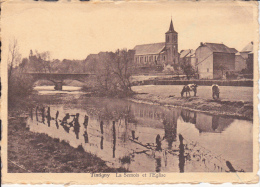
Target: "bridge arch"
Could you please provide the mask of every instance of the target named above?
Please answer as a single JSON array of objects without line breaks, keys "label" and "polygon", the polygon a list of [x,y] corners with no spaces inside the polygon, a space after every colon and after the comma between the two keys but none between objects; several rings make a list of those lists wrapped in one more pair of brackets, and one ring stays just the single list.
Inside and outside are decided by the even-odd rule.
[{"label": "bridge arch", "polygon": [[47,80],[53,82],[55,86],[54,87],[55,90],[62,90],[63,84],[64,84],[64,80],[77,80],[81,82],[85,82],[87,77],[91,76],[89,75],[93,75],[95,74],[87,73],[83,73],[79,74],[73,73],[24,73],[27,75],[32,77],[34,81],[35,82],[39,80]]}]

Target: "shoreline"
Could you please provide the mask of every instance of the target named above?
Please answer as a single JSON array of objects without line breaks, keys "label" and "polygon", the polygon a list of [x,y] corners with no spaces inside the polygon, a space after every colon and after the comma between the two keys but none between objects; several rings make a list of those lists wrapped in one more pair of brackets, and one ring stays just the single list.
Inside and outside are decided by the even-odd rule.
[{"label": "shoreline", "polygon": [[213,115],[225,116],[243,120],[253,121],[253,103],[249,102],[234,101],[220,100],[211,100],[203,99],[196,97],[187,97],[182,98],[178,97],[174,98],[159,98],[155,95],[138,93],[133,96],[127,99],[133,102],[154,105],[158,105],[166,107],[177,108],[181,108],[181,109],[204,113],[208,114]]},{"label": "shoreline", "polygon": [[[57,138],[53,138],[43,133],[36,133],[30,131],[26,124],[26,120],[29,116],[28,108],[31,103],[20,101],[19,104],[16,100],[15,106],[9,107],[8,116],[8,172],[13,173],[31,173],[29,172],[38,173],[88,173],[103,172],[107,173],[124,172],[131,172],[123,168],[113,168],[106,165],[106,161],[91,153],[87,152],[80,145],[76,148],[73,147],[66,142]],[[39,98],[39,100],[39,105],[41,102]]]}]

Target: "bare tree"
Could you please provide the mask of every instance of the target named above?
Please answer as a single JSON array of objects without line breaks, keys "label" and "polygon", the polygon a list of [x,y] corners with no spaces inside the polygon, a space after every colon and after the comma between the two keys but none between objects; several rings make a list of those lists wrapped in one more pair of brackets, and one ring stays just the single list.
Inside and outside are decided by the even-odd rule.
[{"label": "bare tree", "polygon": [[14,67],[18,65],[21,59],[21,54],[19,52],[19,48],[18,43],[16,39],[14,39],[9,45],[8,62],[8,80],[10,80],[12,75],[12,70],[13,72]]}]

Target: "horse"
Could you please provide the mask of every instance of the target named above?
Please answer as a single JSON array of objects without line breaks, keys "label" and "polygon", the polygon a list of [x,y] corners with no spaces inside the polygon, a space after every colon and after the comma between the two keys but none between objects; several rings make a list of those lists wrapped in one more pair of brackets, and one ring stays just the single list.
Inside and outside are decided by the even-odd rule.
[{"label": "horse", "polygon": [[196,96],[197,90],[197,86],[198,88],[197,84],[187,84],[189,85],[185,85],[182,90],[181,93],[181,97],[183,97],[184,92],[186,92],[186,96],[187,98],[187,94],[188,92],[190,97],[190,91],[193,91],[194,92],[194,96]]},{"label": "horse", "polygon": [[217,84],[213,84],[212,87],[212,95],[213,99],[219,99],[220,89],[219,91],[219,86]]}]

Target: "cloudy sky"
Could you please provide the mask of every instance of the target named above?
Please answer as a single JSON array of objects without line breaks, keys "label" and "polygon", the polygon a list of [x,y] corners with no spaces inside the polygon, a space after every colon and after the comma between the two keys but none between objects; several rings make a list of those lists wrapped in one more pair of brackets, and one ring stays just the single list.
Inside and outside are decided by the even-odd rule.
[{"label": "cloudy sky", "polygon": [[257,20],[255,19],[256,13],[254,3],[244,3],[240,2],[226,3],[186,2],[174,3],[164,2],[128,3],[124,2],[110,3],[54,3],[38,2],[26,3],[4,3],[2,10],[2,37],[4,48],[8,47],[8,43],[14,38],[17,38],[20,48],[20,52],[24,58],[29,55],[30,49],[40,51],[38,52],[50,51],[53,58],[64,59],[85,59],[89,53],[97,53],[101,51],[114,51],[119,48],[126,48],[130,49],[139,44],[163,42],[165,38],[164,34],[169,28],[171,16],[173,21],[174,27],[179,35],[179,51],[182,49],[195,49],[199,46],[200,42],[207,42],[224,43],[229,47],[233,47],[240,50],[251,41],[255,39],[257,31]]}]

